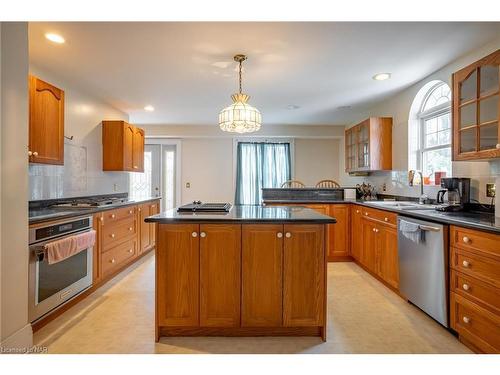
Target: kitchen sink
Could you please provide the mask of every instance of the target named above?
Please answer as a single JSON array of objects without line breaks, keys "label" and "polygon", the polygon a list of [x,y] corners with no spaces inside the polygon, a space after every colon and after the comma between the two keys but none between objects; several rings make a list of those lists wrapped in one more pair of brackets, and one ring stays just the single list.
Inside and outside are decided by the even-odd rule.
[{"label": "kitchen sink", "polygon": [[429,204],[420,204],[415,202],[409,201],[368,201],[367,204],[382,208],[383,207],[396,209],[403,210],[432,210],[436,209],[437,205]]}]

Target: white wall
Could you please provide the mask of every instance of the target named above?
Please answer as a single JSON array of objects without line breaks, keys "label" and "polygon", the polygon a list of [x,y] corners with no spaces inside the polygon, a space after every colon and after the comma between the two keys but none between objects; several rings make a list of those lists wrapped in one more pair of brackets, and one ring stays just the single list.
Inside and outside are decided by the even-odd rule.
[{"label": "white wall", "polygon": [[332,179],[339,182],[339,145],[340,141],[337,139],[301,139],[299,138],[295,140],[295,178],[301,181],[307,186],[314,186],[319,181],[323,179]]},{"label": "white wall", "polygon": [[[371,116],[386,116],[393,117],[393,140],[392,144],[393,160],[393,172],[379,172],[367,178],[349,177],[345,172],[344,163],[341,158],[341,180],[346,184],[358,183],[362,181],[368,181],[376,186],[379,192],[382,192],[382,185],[386,183],[388,194],[412,196],[419,196],[419,187],[407,187],[408,155],[408,122],[411,105],[420,88],[430,81],[435,80],[441,80],[448,83],[451,88],[451,74],[456,71],[500,48],[500,38],[494,42],[479,48],[473,52],[454,61],[422,80],[390,98],[373,106],[369,111]],[[492,166],[499,161],[489,163],[490,162],[452,162],[452,172],[454,177],[471,177],[471,197],[485,203],[491,203],[491,198],[485,197],[485,183],[490,182],[495,182],[495,176],[500,168]],[[425,187],[425,192],[434,199],[439,187]],[[364,120],[361,116],[357,120]],[[344,151],[342,146],[341,156]]]},{"label": "white wall", "polygon": [[0,294],[0,347],[29,347],[32,343],[32,332],[28,320],[28,206],[26,198],[28,194],[28,162],[27,158],[28,128],[28,27],[27,23],[4,23],[0,27],[1,45],[0,59],[1,73],[1,107],[0,148],[1,159],[0,190],[1,194],[0,205],[0,254],[1,264],[0,277],[1,281]]},{"label": "white wall", "polygon": [[29,171],[29,200],[111,193],[128,191],[128,172],[102,172],[101,120],[128,120],[128,115],[107,104],[95,97],[84,92],[78,85],[63,79],[57,75],[30,64],[30,73],[64,90],[65,94],[65,136],[74,136],[73,140],[65,139],[65,155],[64,166],[54,166],[39,164],[30,164]]}]

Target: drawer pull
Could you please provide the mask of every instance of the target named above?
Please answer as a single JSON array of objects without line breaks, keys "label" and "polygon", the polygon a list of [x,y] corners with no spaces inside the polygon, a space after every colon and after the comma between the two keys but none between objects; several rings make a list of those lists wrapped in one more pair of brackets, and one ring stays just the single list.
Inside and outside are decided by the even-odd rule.
[{"label": "drawer pull", "polygon": [[113,264],[114,262],[115,264],[115,259],[114,258],[109,261],[109,262]]},{"label": "drawer pull", "polygon": [[369,215],[367,211],[365,214],[365,216],[368,216]]},{"label": "drawer pull", "polygon": [[384,219],[385,222],[388,222],[389,220],[386,216]]},{"label": "drawer pull", "polygon": [[359,213],[361,211],[357,210],[356,209],[356,213]]},{"label": "drawer pull", "polygon": [[130,215],[131,214],[133,213],[133,210],[130,210],[128,211]]},{"label": "drawer pull", "polygon": [[289,232],[288,232],[285,234],[286,238],[291,238],[292,236],[293,235]]},{"label": "drawer pull", "polygon": [[463,320],[464,323],[469,324],[470,322],[470,318],[465,316],[464,316],[462,320]]},{"label": "drawer pull", "polygon": [[376,228],[372,228],[372,231],[375,232],[376,230]]},{"label": "drawer pull", "polygon": [[115,214],[112,214],[111,217],[112,218],[114,219],[116,216]]},{"label": "drawer pull", "polygon": [[28,156],[32,156],[33,154],[33,152],[32,151],[28,151]]},{"label": "drawer pull", "polygon": [[469,238],[466,236],[463,237],[463,242],[466,243],[470,243],[471,242]]},{"label": "drawer pull", "polygon": [[465,291],[467,291],[471,288],[470,287],[468,284],[464,283],[462,287]]},{"label": "drawer pull", "polygon": [[128,230],[131,231],[133,230],[133,227],[129,227]]},{"label": "drawer pull", "polygon": [[205,232],[201,232],[200,235],[200,237],[205,238],[206,237],[206,233]]},{"label": "drawer pull", "polygon": [[101,217],[98,219],[102,222],[105,220],[103,219],[105,218]]},{"label": "drawer pull", "polygon": [[192,232],[192,237],[195,238],[199,235],[198,234],[197,232]]},{"label": "drawer pull", "polygon": [[282,232],[278,232],[277,235],[278,238],[282,238],[283,237],[283,233]]},{"label": "drawer pull", "polygon": [[129,253],[133,253],[133,249],[129,249],[128,251]]},{"label": "drawer pull", "polygon": [[465,268],[469,268],[470,264],[468,261],[464,260],[462,263],[462,264]]},{"label": "drawer pull", "polygon": [[151,208],[155,208],[155,207],[154,203],[152,206],[151,204]]},{"label": "drawer pull", "polygon": [[115,238],[115,234],[113,233],[111,234],[110,235],[111,238]]},{"label": "drawer pull", "polygon": [[34,151],[33,154],[33,156],[36,156],[34,157],[38,156],[38,152]]},{"label": "drawer pull", "polygon": [[140,212],[143,210],[139,207],[138,210]]}]

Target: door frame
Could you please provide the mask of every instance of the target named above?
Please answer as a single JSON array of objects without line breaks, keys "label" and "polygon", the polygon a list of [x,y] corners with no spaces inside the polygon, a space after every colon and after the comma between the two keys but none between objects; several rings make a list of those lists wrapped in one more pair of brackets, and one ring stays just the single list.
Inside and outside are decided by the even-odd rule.
[{"label": "door frame", "polygon": [[[176,203],[176,206],[180,206],[182,201],[182,188],[181,184],[182,178],[182,170],[181,168],[182,164],[181,160],[182,152],[182,143],[180,139],[174,139],[162,138],[150,136],[145,136],[145,145],[168,145],[176,147],[176,166],[175,164],[176,171],[175,176],[176,195],[175,199]],[[163,155],[160,155],[160,170],[163,171]],[[160,191],[163,192],[163,179],[164,178],[160,177]]]}]

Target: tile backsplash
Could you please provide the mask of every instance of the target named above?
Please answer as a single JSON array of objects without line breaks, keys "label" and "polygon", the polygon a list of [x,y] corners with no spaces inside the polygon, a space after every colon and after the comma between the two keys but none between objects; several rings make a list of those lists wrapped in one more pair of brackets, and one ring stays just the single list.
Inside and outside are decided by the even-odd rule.
[{"label": "tile backsplash", "polygon": [[35,164],[29,164],[29,200],[35,200],[99,194],[107,194],[115,192],[128,192],[128,173],[124,172],[103,172],[102,167],[101,154],[95,150],[89,151],[86,146],[71,143],[68,140],[65,144],[64,166],[55,165]]}]

